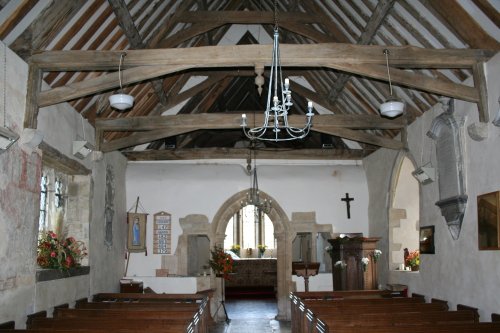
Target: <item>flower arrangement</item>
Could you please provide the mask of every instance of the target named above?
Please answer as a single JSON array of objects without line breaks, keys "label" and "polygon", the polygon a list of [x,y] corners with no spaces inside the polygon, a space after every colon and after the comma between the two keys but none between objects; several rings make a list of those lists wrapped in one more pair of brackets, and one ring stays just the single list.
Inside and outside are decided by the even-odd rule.
[{"label": "flower arrangement", "polygon": [[334,267],[338,268],[343,269],[347,266],[347,264],[340,260],[336,262],[335,261]]},{"label": "flower arrangement", "polygon": [[405,261],[405,265],[411,267],[415,267],[420,265],[420,255],[418,250],[416,250],[411,252],[410,252]]},{"label": "flower arrangement", "polygon": [[375,263],[377,262],[382,253],[382,251],[378,249],[375,249],[372,254],[373,259]]},{"label": "flower arrangement", "polygon": [[364,256],[361,260],[362,268],[365,273],[366,271],[366,269],[370,261],[369,258],[365,257]]},{"label": "flower arrangement", "polygon": [[232,252],[239,256],[240,254],[241,246],[238,244],[233,244],[230,249]]},{"label": "flower arrangement", "polygon": [[77,241],[74,237],[69,237],[60,241],[53,231],[47,231],[42,234],[38,242],[37,253],[37,264],[43,268],[66,270],[73,267],[79,267],[81,261],[87,254],[87,249],[82,241]]},{"label": "flower arrangement", "polygon": [[212,251],[211,249],[211,259],[209,260],[209,264],[212,269],[216,275],[221,275],[225,280],[229,280],[229,274],[234,272],[235,263],[231,256],[225,252],[223,248],[216,245]]},{"label": "flower arrangement", "polygon": [[333,250],[333,247],[331,245],[327,245],[329,246],[326,246],[324,250],[331,255]]}]

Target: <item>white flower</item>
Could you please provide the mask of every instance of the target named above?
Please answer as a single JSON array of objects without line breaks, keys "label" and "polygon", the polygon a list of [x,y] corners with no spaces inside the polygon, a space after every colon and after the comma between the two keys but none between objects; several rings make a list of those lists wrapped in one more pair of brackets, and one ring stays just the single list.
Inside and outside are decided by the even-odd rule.
[{"label": "white flower", "polygon": [[373,255],[374,262],[378,262],[377,261],[381,255],[382,253],[382,251],[378,249],[375,249],[373,252],[372,257]]},{"label": "white flower", "polygon": [[363,257],[361,260],[363,272],[364,270],[365,272],[368,265],[370,260],[366,257]]},{"label": "white flower", "polygon": [[326,246],[324,250],[327,252],[329,252],[333,249],[331,245],[328,245],[327,248]]},{"label": "white flower", "polygon": [[336,267],[340,267],[342,269],[346,267],[346,264],[342,261],[341,260],[337,261],[334,265]]}]

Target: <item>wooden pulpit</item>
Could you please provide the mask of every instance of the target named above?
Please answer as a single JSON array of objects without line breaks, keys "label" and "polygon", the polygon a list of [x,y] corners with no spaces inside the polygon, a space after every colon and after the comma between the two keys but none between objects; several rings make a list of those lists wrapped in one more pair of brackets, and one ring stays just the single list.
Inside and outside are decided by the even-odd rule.
[{"label": "wooden pulpit", "polygon": [[[380,238],[373,238],[357,237],[351,238],[347,237],[339,238],[328,240],[332,248],[330,252],[332,262],[333,290],[370,290],[377,289],[377,263],[374,262],[373,253],[376,248],[377,242]],[[363,267],[362,258],[369,258],[369,264]]]}]

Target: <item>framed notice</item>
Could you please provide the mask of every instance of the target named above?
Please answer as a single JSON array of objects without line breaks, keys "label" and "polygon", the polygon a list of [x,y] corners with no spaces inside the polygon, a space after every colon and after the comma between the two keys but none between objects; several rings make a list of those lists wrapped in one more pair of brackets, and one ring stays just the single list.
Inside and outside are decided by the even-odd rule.
[{"label": "framed notice", "polygon": [[147,214],[143,213],[127,213],[128,219],[128,237],[127,248],[129,252],[146,252],[146,232]]},{"label": "framed notice", "polygon": [[171,214],[163,211],[154,214],[153,239],[153,254],[171,254]]},{"label": "framed notice", "polygon": [[427,226],[423,227],[420,227],[419,246],[419,250],[421,254],[435,254],[434,239],[434,233],[435,227],[433,226]]}]

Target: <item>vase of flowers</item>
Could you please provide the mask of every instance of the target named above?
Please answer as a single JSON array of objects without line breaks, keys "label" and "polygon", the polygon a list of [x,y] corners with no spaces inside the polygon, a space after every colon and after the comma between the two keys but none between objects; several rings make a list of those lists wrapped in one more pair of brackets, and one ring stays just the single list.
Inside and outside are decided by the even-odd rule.
[{"label": "vase of flowers", "polygon": [[366,272],[367,267],[370,261],[369,258],[365,257],[364,256],[361,260],[361,261],[363,272]]},{"label": "vase of flowers", "polygon": [[216,275],[222,277],[226,280],[229,280],[229,274],[234,272],[235,263],[231,256],[232,255],[227,254],[222,247],[216,245],[212,251],[211,249],[211,259],[209,260],[209,264],[212,269]]},{"label": "vase of flowers", "polygon": [[238,256],[240,256],[240,254],[241,246],[238,244],[233,244],[230,249],[232,252]]},{"label": "vase of flowers", "polygon": [[407,256],[405,260],[405,264],[406,266],[411,268],[412,271],[419,271],[420,259],[419,251],[417,250],[414,251],[410,252],[408,256]]},{"label": "vase of flowers", "polygon": [[262,244],[258,244],[258,257],[261,258],[263,257],[266,250],[267,246]]},{"label": "vase of flowers", "polygon": [[87,250],[83,242],[77,241],[74,237],[70,237],[59,239],[55,233],[51,231],[48,231],[41,234],[38,242],[37,253],[37,264],[42,268],[66,270],[74,267],[78,267],[81,265],[81,261],[87,254]]}]

